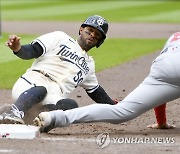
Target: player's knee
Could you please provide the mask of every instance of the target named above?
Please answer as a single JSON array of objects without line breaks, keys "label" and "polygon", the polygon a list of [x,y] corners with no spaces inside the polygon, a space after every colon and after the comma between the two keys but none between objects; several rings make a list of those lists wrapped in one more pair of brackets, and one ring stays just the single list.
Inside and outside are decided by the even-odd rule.
[{"label": "player's knee", "polygon": [[29,98],[33,98],[35,102],[39,102],[43,100],[45,97],[47,93],[47,91],[45,87],[41,86],[35,86],[37,87],[33,87],[27,90],[21,94],[21,98],[24,94],[27,98],[29,95]]},{"label": "player's knee", "polygon": [[65,110],[73,109],[74,108],[78,108],[78,104],[75,100],[71,99],[61,99],[63,100],[59,100],[56,105],[58,109]]},{"label": "player's knee", "polygon": [[41,101],[44,99],[47,93],[47,89],[43,86],[37,86],[32,88],[36,89],[35,90],[34,93],[35,91],[37,95]]},{"label": "player's knee", "polygon": [[44,109],[44,110],[48,111],[59,110],[65,110],[63,111],[75,108],[78,108],[78,105],[76,101],[72,99],[61,99],[63,100],[59,100],[56,104],[57,105],[53,104],[47,104],[43,105]]}]

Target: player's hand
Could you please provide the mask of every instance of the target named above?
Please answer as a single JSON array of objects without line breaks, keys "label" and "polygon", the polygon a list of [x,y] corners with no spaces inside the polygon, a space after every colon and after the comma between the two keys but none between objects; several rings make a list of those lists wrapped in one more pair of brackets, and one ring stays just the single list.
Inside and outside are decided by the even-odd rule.
[{"label": "player's hand", "polygon": [[157,124],[152,124],[147,126],[148,128],[157,129],[173,129],[177,126],[169,124],[168,123],[164,124],[159,124],[155,123]]},{"label": "player's hand", "polygon": [[7,40],[6,44],[9,48],[15,52],[17,52],[21,49],[20,38],[21,37],[17,37],[19,36],[12,34],[14,35],[10,35],[8,41]]}]

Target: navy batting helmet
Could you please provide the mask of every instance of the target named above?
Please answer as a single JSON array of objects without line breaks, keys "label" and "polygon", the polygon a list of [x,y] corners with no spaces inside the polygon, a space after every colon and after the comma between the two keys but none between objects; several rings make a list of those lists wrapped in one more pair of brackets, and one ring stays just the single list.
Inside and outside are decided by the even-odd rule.
[{"label": "navy batting helmet", "polygon": [[106,36],[108,29],[108,23],[103,17],[96,15],[94,15],[89,17],[83,22],[84,23],[80,26],[83,27],[90,26],[95,28],[101,32],[102,34],[102,36],[101,41],[100,39],[96,46],[97,48],[103,43],[106,38]]}]

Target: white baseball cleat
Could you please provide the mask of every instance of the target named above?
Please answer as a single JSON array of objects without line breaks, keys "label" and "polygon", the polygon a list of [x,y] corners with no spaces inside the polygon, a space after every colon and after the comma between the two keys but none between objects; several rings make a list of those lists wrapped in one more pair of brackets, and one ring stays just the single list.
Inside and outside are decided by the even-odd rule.
[{"label": "white baseball cleat", "polygon": [[55,128],[55,117],[49,112],[42,112],[37,116],[39,117],[36,117],[33,121],[35,125],[40,127],[40,131],[43,132],[47,132],[54,128]]}]

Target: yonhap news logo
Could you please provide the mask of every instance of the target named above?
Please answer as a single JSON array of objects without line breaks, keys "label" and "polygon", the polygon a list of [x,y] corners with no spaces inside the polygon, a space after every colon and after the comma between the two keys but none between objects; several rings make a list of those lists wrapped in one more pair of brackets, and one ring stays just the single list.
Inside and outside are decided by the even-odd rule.
[{"label": "yonhap news logo", "polygon": [[175,137],[112,137],[111,139],[109,133],[106,132],[104,133],[99,134],[96,138],[96,142],[97,144],[100,148],[104,148],[111,144],[171,144],[175,143]]},{"label": "yonhap news logo", "polygon": [[109,133],[105,132],[106,133],[102,133],[97,136],[96,141],[96,142],[99,147],[103,148],[109,145],[111,141],[110,136],[109,138]]}]

